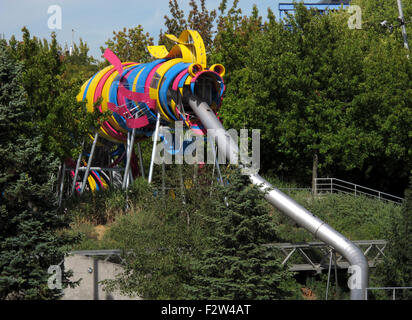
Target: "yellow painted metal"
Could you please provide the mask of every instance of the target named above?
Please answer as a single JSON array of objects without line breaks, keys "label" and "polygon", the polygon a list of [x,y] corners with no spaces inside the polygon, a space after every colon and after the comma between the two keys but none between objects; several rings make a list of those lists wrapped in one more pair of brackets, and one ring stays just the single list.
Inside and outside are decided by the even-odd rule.
[{"label": "yellow painted metal", "polygon": [[167,49],[164,45],[160,45],[158,46],[148,46],[147,48],[149,52],[154,58],[158,59],[162,59],[166,57],[169,53]]},{"label": "yellow painted metal", "polygon": [[149,95],[150,93],[150,98],[156,100],[156,105],[158,110],[165,119],[169,121],[173,121],[173,120],[169,118],[165,112],[160,104],[159,97],[158,98],[159,89],[163,79],[165,73],[172,67],[178,63],[182,62],[182,59],[178,58],[180,59],[175,59],[169,60],[162,64],[156,71],[156,72],[151,81],[156,77],[159,77],[158,82],[156,88],[152,88],[150,85]]},{"label": "yellow painted metal", "polygon": [[[201,64],[204,69],[207,65],[207,61],[206,52],[203,40],[198,32],[194,30],[184,30],[179,37],[180,42],[192,47],[191,49],[194,49],[194,54],[196,58],[195,62]],[[189,45],[190,39],[191,38],[193,42],[194,43],[190,44]]]},{"label": "yellow painted metal", "polygon": [[225,69],[223,65],[221,64],[215,64],[211,66],[210,69],[211,70],[217,73],[222,77],[225,75]]},{"label": "yellow painted metal", "polygon": [[188,72],[190,73],[190,75],[194,77],[196,74],[197,73],[202,71],[203,69],[203,68],[200,64],[196,63],[191,64],[188,68]]},{"label": "yellow painted metal", "polygon": [[96,190],[96,183],[94,179],[90,174],[87,179],[92,192],[95,192]]},{"label": "yellow painted metal", "polygon": [[168,52],[165,46],[148,46],[149,53],[154,57],[158,59],[169,58],[181,57],[185,63],[196,63],[200,64],[204,68],[206,68],[207,64],[206,52],[203,40],[198,32],[194,30],[184,30],[178,38],[173,35],[166,35],[167,38],[177,43],[172,49]]},{"label": "yellow painted metal", "polygon": [[[86,105],[88,112],[94,112],[94,101],[95,91],[97,86],[100,81],[104,76],[112,67],[110,66],[105,68],[96,74],[93,79],[89,85],[86,96],[86,101],[87,101]],[[117,143],[121,142],[121,141],[117,139],[110,136],[103,127],[99,127],[99,135],[105,139],[112,142]]]},{"label": "yellow painted metal", "polygon": [[101,79],[112,67],[108,66],[96,74],[89,85],[86,96],[86,101],[87,101],[86,105],[88,113],[89,112],[94,112],[94,101],[95,91],[97,86]]},{"label": "yellow painted metal", "polygon": [[184,85],[190,85],[191,81],[193,78],[194,77],[189,75],[185,81]]},{"label": "yellow painted metal", "polygon": [[187,43],[182,43],[177,37],[171,34],[165,34],[165,37],[172,41],[176,43],[185,44]]},{"label": "yellow painted metal", "polygon": [[139,78],[141,73],[144,69],[143,67],[138,73],[134,80],[132,88],[132,91],[137,92],[137,82]]}]

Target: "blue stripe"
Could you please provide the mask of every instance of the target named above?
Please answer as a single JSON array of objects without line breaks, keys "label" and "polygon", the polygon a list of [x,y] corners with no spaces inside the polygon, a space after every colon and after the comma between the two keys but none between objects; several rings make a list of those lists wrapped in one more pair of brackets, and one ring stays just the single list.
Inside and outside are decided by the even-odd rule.
[{"label": "blue stripe", "polygon": [[189,73],[185,74],[179,82],[178,84],[178,88],[182,88],[184,84],[184,83],[189,75]]},{"label": "blue stripe", "polygon": [[167,60],[165,59],[158,59],[160,60],[156,60],[147,64],[146,65],[144,69],[141,73],[138,79],[136,86],[136,92],[143,93],[144,93],[144,88],[146,81],[147,78],[149,74],[153,69],[155,67],[159,64]]},{"label": "blue stripe", "polygon": [[[162,63],[167,60],[165,59],[160,59],[156,60],[146,64],[145,67],[140,74],[136,84],[136,92],[143,93],[145,88],[144,88],[147,78],[149,74],[153,69],[154,68],[161,63]],[[141,105],[144,109],[145,107],[145,112],[148,117],[150,123],[155,123],[157,118],[157,117],[147,105],[147,104],[142,103]]]},{"label": "blue stripe", "polygon": [[170,109],[167,102],[167,92],[170,86],[175,78],[179,74],[185,69],[187,69],[190,64],[188,63],[178,63],[172,67],[165,73],[164,78],[165,79],[159,91],[159,101],[164,111],[166,111],[169,116],[173,119],[177,121],[177,119],[174,115],[172,111]]}]

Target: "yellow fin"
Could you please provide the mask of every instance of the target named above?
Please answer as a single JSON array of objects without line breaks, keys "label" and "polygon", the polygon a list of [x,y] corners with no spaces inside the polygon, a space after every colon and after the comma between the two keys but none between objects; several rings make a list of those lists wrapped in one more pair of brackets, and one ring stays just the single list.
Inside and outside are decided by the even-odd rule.
[{"label": "yellow fin", "polygon": [[175,36],[171,34],[165,34],[165,37],[174,42],[181,44],[186,44],[186,42],[185,42],[180,39],[179,39]]},{"label": "yellow fin", "polygon": [[147,48],[149,52],[153,57],[158,59],[162,59],[168,56],[169,52],[168,51],[164,45],[159,45],[161,46],[148,46]]}]

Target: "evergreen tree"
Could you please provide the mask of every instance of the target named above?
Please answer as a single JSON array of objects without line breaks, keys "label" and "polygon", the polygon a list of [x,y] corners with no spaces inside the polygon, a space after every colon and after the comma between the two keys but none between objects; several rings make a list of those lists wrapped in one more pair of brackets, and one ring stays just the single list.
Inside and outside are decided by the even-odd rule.
[{"label": "evergreen tree", "polygon": [[198,256],[193,263],[193,280],[187,288],[188,298],[195,299],[284,299],[293,296],[296,284],[291,272],[281,265],[280,261],[270,256],[267,248],[263,244],[275,241],[275,230],[265,205],[262,201],[262,195],[257,188],[251,185],[247,178],[236,171],[230,177],[230,184],[224,188],[220,187],[215,195],[212,205],[208,203],[208,214],[206,218],[209,222],[210,234]]},{"label": "evergreen tree", "polygon": [[[39,132],[39,127],[34,123],[29,125],[28,121],[32,119],[32,109],[27,108],[26,93],[22,85],[22,65],[14,60],[4,40],[0,44],[0,156],[2,165],[0,169],[0,299],[44,299],[56,297],[60,294],[59,290],[48,288],[48,268],[52,265],[58,265],[64,258],[63,246],[70,243],[74,239],[65,235],[58,235],[57,230],[67,226],[64,216],[57,213],[52,188],[55,181],[52,174],[57,172],[57,161],[51,154],[42,150],[42,138]],[[63,282],[66,275],[63,273]]]}]

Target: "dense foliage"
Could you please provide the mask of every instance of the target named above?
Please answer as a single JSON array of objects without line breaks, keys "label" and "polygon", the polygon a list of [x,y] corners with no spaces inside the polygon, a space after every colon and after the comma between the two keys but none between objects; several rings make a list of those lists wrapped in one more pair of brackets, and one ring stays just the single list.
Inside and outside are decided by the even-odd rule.
[{"label": "dense foliage", "polygon": [[[363,13],[366,28],[354,31],[346,26],[350,14],[344,11],[322,15],[297,4],[296,13],[282,22],[275,21],[272,13],[268,11],[268,21],[262,24],[256,9],[250,17],[243,17],[233,8],[222,19],[216,39],[215,58],[224,64],[228,70],[226,95],[221,112],[226,127],[261,129],[262,150],[272,150],[261,155],[263,169],[308,185],[310,172],[315,179],[318,175],[344,177],[352,181],[401,194],[406,186],[412,162],[410,131],[412,115],[412,68],[397,28],[392,34],[369,26],[379,26],[382,16],[371,18],[371,7],[392,6],[388,1],[364,1],[368,8]],[[396,14],[392,9],[383,12],[389,16]]]},{"label": "dense foliage", "polygon": [[58,164],[57,158],[42,148],[42,135],[41,128],[29,125],[28,121],[33,111],[27,108],[27,97],[22,85],[23,71],[23,66],[15,61],[5,43],[1,40],[0,45],[0,153],[2,163],[0,175],[0,299],[47,299],[54,298],[60,295],[60,290],[50,290],[47,285],[49,276],[48,269],[51,265],[60,265],[64,256],[63,246],[73,244],[73,238],[66,235],[60,235],[56,231],[68,225],[68,218],[58,213],[52,189],[56,179],[52,175],[57,172]]},{"label": "dense foliage", "polygon": [[213,200],[209,201],[209,209],[206,218],[209,228],[213,231],[209,237],[205,237],[203,247],[199,255],[192,263],[192,271],[193,277],[188,288],[188,298],[195,299],[222,299],[241,300],[262,299],[266,300],[281,299],[286,299],[296,294],[296,284],[291,272],[288,271],[287,266],[282,266],[281,261],[270,256],[268,248],[262,245],[277,241],[273,222],[263,201],[263,196],[257,188],[250,184],[249,178],[236,171],[228,176],[228,185],[217,189]]},{"label": "dense foliage", "polygon": [[[383,263],[378,266],[378,277],[381,283],[387,287],[410,287],[412,284],[412,247],[411,249],[412,238],[412,178],[410,181],[410,186],[405,192],[405,200],[401,212],[391,217],[391,226],[388,239],[390,244],[385,252],[385,258]],[[409,300],[412,298],[411,290],[404,290],[397,293],[397,297],[402,299]]]}]

